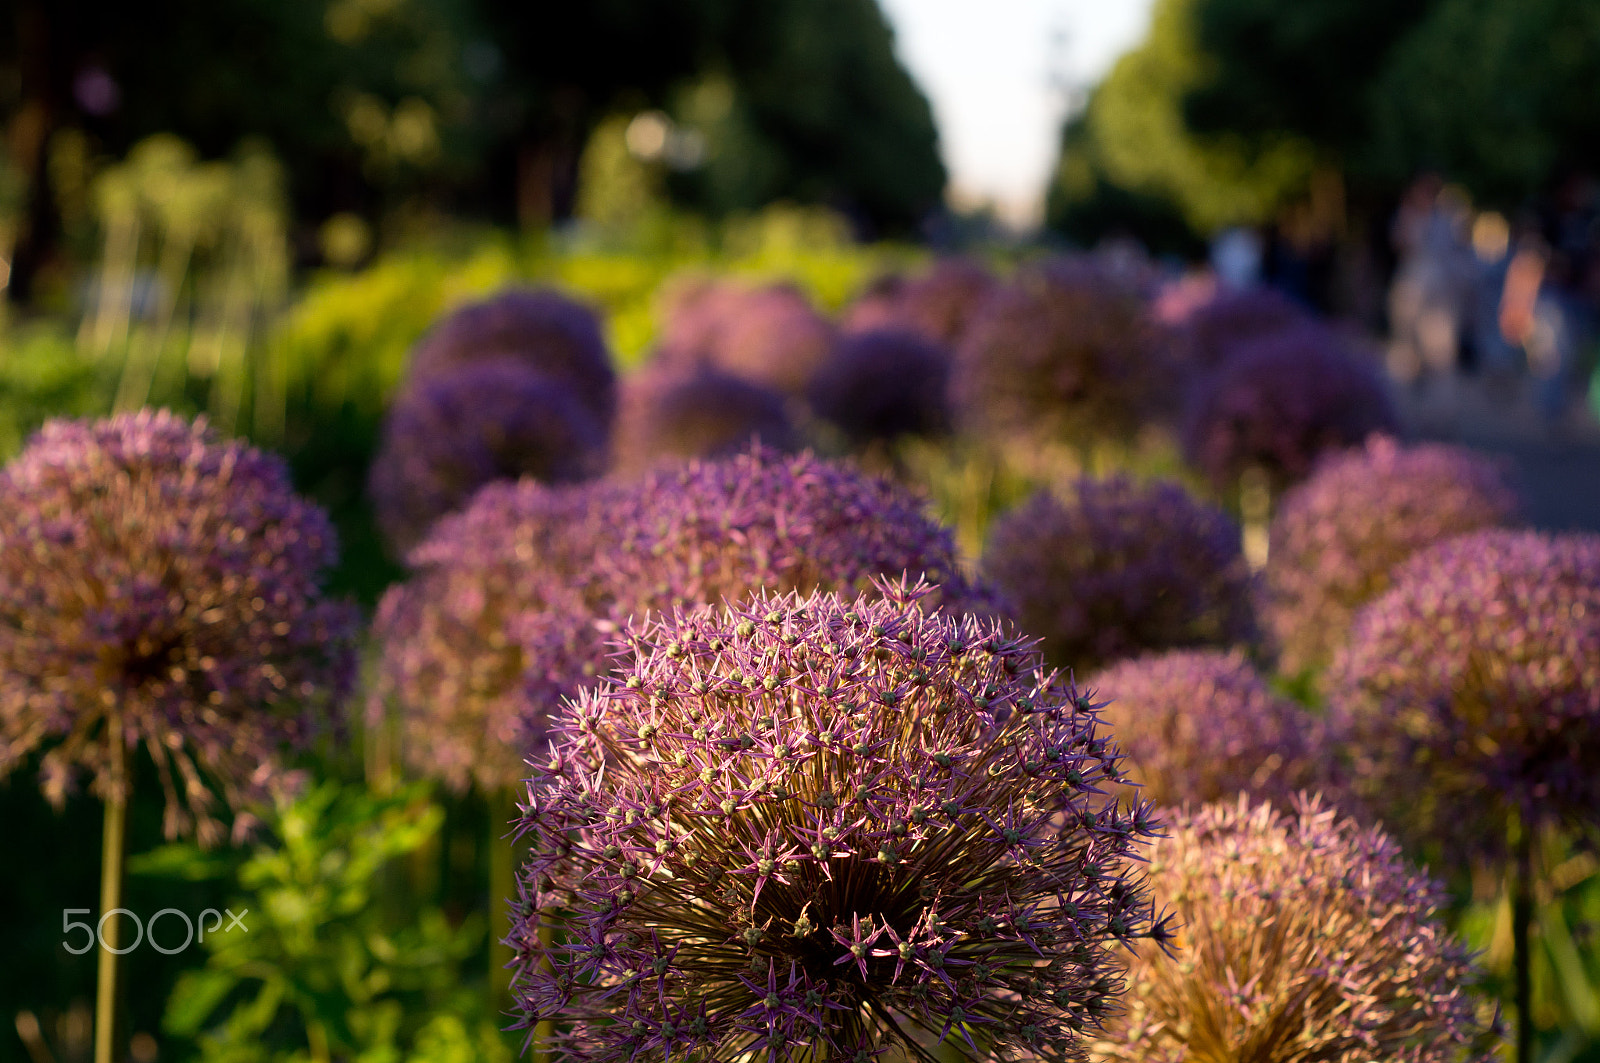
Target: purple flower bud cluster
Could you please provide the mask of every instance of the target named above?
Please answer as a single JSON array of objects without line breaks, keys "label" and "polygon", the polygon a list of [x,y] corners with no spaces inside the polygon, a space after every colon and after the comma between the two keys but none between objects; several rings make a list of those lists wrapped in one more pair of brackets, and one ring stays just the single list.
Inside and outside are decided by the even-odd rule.
[{"label": "purple flower bud cluster", "polygon": [[527,476],[549,483],[573,482],[595,476],[604,470],[607,450],[606,427],[568,386],[507,357],[465,364],[415,381],[396,398],[384,425],[379,452],[370,471],[369,488],[379,526],[394,548],[403,551],[418,543],[439,517],[459,509],[485,484]]},{"label": "purple flower bud cluster", "polygon": [[1280,655],[1279,668],[1291,675],[1324,668],[1347,637],[1355,611],[1390,587],[1392,569],[1418,550],[1452,536],[1512,522],[1520,507],[1498,463],[1461,448],[1436,443],[1404,448],[1389,437],[1374,436],[1364,448],[1333,454],[1320,461],[1310,479],[1288,491],[1272,521],[1269,559],[1264,573],[1268,624]]},{"label": "purple flower bud cluster", "polygon": [[811,382],[809,397],[813,411],[821,418],[837,426],[856,445],[908,435],[938,435],[949,431],[950,421],[946,392],[951,357],[947,348],[902,328],[884,328],[843,336]]},{"label": "purple flower bud cluster", "polygon": [[1180,925],[1177,961],[1142,942],[1128,965],[1126,1007],[1091,1051],[1096,1060],[1142,1063],[1248,1059],[1262,1063],[1367,1063],[1372,1060],[1438,1063],[1495,1059],[1499,1038],[1495,1023],[1482,1019],[1466,986],[1478,978],[1469,953],[1449,936],[1438,915],[1447,900],[1440,886],[1407,865],[1397,844],[1379,830],[1363,828],[1312,798],[1290,815],[1264,803],[1252,807],[1242,797],[1237,804],[1216,804],[1174,816],[1150,852],[1149,888],[1156,899],[1171,899]]},{"label": "purple flower bud cluster", "polygon": [[1246,290],[1220,293],[1193,311],[1176,331],[1174,337],[1179,363],[1192,371],[1210,372],[1224,364],[1237,348],[1276,334],[1315,324],[1309,312],[1283,295],[1269,288],[1257,287]]},{"label": "purple flower bud cluster", "polygon": [[786,397],[761,385],[707,366],[684,369],[661,366],[647,368],[626,380],[613,441],[613,469],[620,474],[633,477],[659,465],[694,458],[718,459],[750,448],[753,437],[765,445],[787,453],[799,449],[800,435],[789,413]]},{"label": "purple flower bud cluster", "polygon": [[1139,795],[1162,807],[1194,806],[1234,798],[1243,790],[1288,809],[1294,794],[1317,783],[1315,765],[1320,722],[1296,703],[1273,693],[1241,652],[1179,651],[1122,661],[1093,677],[1092,690],[1109,700],[1101,714],[1114,731],[1128,759],[1127,777],[1142,787]]},{"label": "purple flower bud cluster", "polygon": [[572,388],[575,398],[604,426],[608,426],[615,412],[617,384],[615,374],[597,315],[589,308],[552,289],[510,290],[493,298],[455,310],[426,335],[412,352],[409,375],[416,382],[483,361],[510,359],[522,363],[531,371]]},{"label": "purple flower bud cluster", "polygon": [[[79,772],[90,772],[102,794],[110,784],[110,743],[143,744],[155,762],[166,794],[166,834],[194,833],[207,845],[222,836],[208,779],[235,811],[262,797],[279,776],[279,747],[303,745],[328,723],[329,705],[346,694],[354,679],[355,610],[321,597],[321,580],[337,555],[336,537],[324,512],[294,494],[282,461],[242,444],[220,441],[204,423],[149,411],[94,422],[50,421],[0,476],[0,776],[42,747],[42,782],[47,795],[60,802]],[[241,833],[252,820],[240,814],[234,828]]]},{"label": "purple flower bud cluster", "polygon": [[860,332],[886,328],[905,329],[934,342],[952,346],[959,342],[981,306],[998,285],[996,278],[980,264],[964,258],[944,258],[920,276],[904,279],[896,277],[869,290],[846,314],[843,327],[846,332]]},{"label": "purple flower bud cluster", "polygon": [[709,282],[684,290],[668,307],[658,358],[664,364],[682,367],[709,365],[790,396],[802,397],[815,370],[828,356],[834,339],[833,327],[795,286],[783,284],[746,288],[723,282]]},{"label": "purple flower bud cluster", "polygon": [[1354,351],[1332,329],[1318,324],[1280,331],[1239,346],[1217,371],[1198,378],[1189,399],[1183,442],[1190,462],[1223,490],[1236,483],[1246,468],[1262,468],[1276,491],[1307,477],[1321,453],[1360,444],[1373,432],[1395,433],[1400,424],[1379,370]]},{"label": "purple flower bud cluster", "polygon": [[1251,640],[1255,632],[1251,579],[1241,551],[1239,529],[1223,512],[1200,503],[1175,483],[1140,484],[1121,476],[1101,480],[1081,479],[1073,485],[1071,498],[1059,499],[1042,493],[1000,518],[992,529],[980,567],[1008,603],[1022,629],[1043,638],[1043,651],[1052,664],[1085,672],[1112,661],[1146,651],[1203,646],[1227,646]]},{"label": "purple flower bud cluster", "polygon": [[1153,915],[1129,860],[1154,828],[1143,806],[1123,807],[1102,793],[1119,776],[1118,755],[1089,702],[1039,668],[1037,654],[998,626],[917,607],[924,588],[902,584],[876,599],[761,595],[745,606],[700,609],[636,627],[616,678],[581,693],[562,718],[547,764],[530,782],[520,829],[532,842],[509,942],[519,955],[514,987],[525,1027],[553,1018],[562,1030],[552,1045],[564,1056],[602,1062],[682,1058],[863,1059],[888,1049],[921,1059],[940,1049],[978,1060],[1022,1054],[1055,1060],[1081,1059],[1085,1037],[1111,1011],[1120,985],[1111,971],[1115,949],[1169,933]]},{"label": "purple flower bud cluster", "polygon": [[462,514],[444,519],[410,558],[416,574],[385,595],[373,629],[384,652],[371,714],[393,704],[404,723],[406,759],[415,769],[461,787],[503,788],[526,776],[523,758],[540,750],[549,716],[583,684],[608,670],[606,640],[630,619],[683,606],[742,599],[759,590],[870,590],[872,577],[909,575],[942,583],[939,599],[949,607],[995,612],[992,595],[960,575],[950,534],[927,518],[915,498],[850,466],[756,448],[734,458],[655,472],[633,483],[604,482],[552,489],[530,482],[487,487]]},{"label": "purple flower bud cluster", "polygon": [[1152,412],[1159,392],[1170,385],[1161,366],[1160,346],[1139,295],[1101,270],[1079,263],[1057,263],[1024,271],[985,300],[957,348],[951,376],[951,403],[963,428],[981,434],[1084,443],[1099,437],[1130,437]]},{"label": "purple flower bud cluster", "polygon": [[1327,682],[1333,697],[1331,721],[1348,757],[1357,794],[1418,842],[1439,842],[1450,859],[1505,853],[1507,819],[1514,812],[1525,830],[1542,823],[1592,822],[1600,800],[1600,574],[1600,536],[1485,530],[1450,539],[1413,556],[1394,573],[1392,587],[1357,614],[1348,644],[1336,659]]}]

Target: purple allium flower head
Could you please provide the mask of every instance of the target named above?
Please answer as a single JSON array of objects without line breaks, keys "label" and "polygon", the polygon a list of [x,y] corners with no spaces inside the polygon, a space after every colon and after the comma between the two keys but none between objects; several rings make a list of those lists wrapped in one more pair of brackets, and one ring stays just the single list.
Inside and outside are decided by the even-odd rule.
[{"label": "purple allium flower head", "polygon": [[1161,349],[1138,294],[1101,271],[1081,263],[1058,263],[1026,271],[987,298],[957,347],[951,377],[951,405],[964,428],[982,433],[1080,442],[1099,437],[1130,436],[1153,410],[1158,391],[1171,386],[1161,366]]},{"label": "purple allium flower head", "polygon": [[801,291],[788,283],[749,288],[711,282],[685,292],[670,308],[658,357],[664,364],[682,367],[708,365],[764,385],[788,396],[803,396],[813,372],[827,358],[834,339],[832,325],[817,311]]},{"label": "purple allium flower head", "polygon": [[874,576],[924,577],[942,582],[938,600],[950,608],[997,612],[991,593],[960,575],[949,534],[925,516],[915,497],[849,466],[757,448],[734,458],[654,472],[633,483],[603,482],[550,489],[529,481],[485,487],[462,514],[445,518],[409,558],[416,574],[386,594],[373,628],[384,655],[372,712],[393,703],[403,722],[407,760],[415,769],[462,788],[471,781],[493,790],[526,776],[523,758],[540,750],[549,716],[584,683],[608,670],[606,639],[629,619],[722,600],[741,600],[761,590],[871,591]]},{"label": "purple allium flower head", "polygon": [[698,609],[634,628],[617,677],[580,695],[563,715],[546,767],[531,780],[520,828],[533,842],[509,942],[519,953],[514,989],[526,1027],[548,1017],[568,1029],[555,1043],[565,1055],[598,1061],[684,1058],[869,1059],[885,1048],[924,1058],[937,1042],[974,1059],[1028,1053],[1051,1059],[1081,1059],[1085,1035],[1112,1009],[1120,984],[1108,972],[1115,948],[1168,932],[1152,915],[1129,859],[1153,827],[1144,807],[1122,807],[1102,792],[1119,775],[1118,754],[1088,701],[1041,669],[1032,648],[992,624],[918,608],[922,587],[884,585],[886,597],[760,596],[745,606]]},{"label": "purple allium flower head", "polygon": [[943,258],[924,274],[911,278],[894,278],[869,290],[847,313],[844,325],[846,332],[868,331],[880,328],[902,328],[916,333],[936,343],[951,345],[958,343],[983,303],[999,285],[996,278],[980,264],[961,258]]},{"label": "purple allium flower head", "polygon": [[1458,534],[1509,523],[1516,517],[1520,505],[1497,462],[1461,448],[1436,443],[1404,448],[1389,437],[1374,436],[1364,448],[1331,454],[1320,461],[1310,479],[1287,491],[1271,525],[1271,547],[1265,573],[1268,623],[1280,652],[1280,669],[1291,675],[1325,667],[1346,639],[1355,610],[1389,588],[1392,569],[1421,548]]},{"label": "purple allium flower head", "polygon": [[[44,791],[59,802],[80,770],[90,772],[101,792],[110,784],[110,741],[144,745],[156,763],[167,798],[165,828],[169,836],[192,831],[207,845],[222,834],[202,770],[235,810],[261,797],[279,774],[278,747],[305,744],[353,681],[355,610],[320,596],[321,579],[336,558],[336,537],[324,512],[294,494],[282,461],[240,443],[220,441],[204,423],[148,411],[94,422],[51,421],[0,475],[0,775],[41,746]],[[120,715],[121,734],[107,734],[111,715]],[[235,817],[236,833],[249,827],[249,815]]]},{"label": "purple allium flower head", "polygon": [[874,577],[907,575],[937,584],[943,609],[997,613],[993,592],[962,575],[951,532],[927,516],[922,500],[887,480],[865,473],[851,463],[822,460],[809,453],[789,457],[761,446],[746,453],[718,462],[693,462],[681,469],[660,471],[645,478],[634,494],[632,516],[614,520],[624,532],[620,547],[608,553],[616,580],[632,589],[634,607],[625,616],[742,598],[756,591],[831,590],[846,594],[869,591]]},{"label": "purple allium flower head", "polygon": [[391,406],[368,483],[380,528],[400,552],[418,543],[438,518],[461,507],[485,484],[527,475],[546,482],[572,482],[600,474],[606,459],[606,430],[570,387],[508,358],[467,364],[414,382]]},{"label": "purple allium flower head", "polygon": [[1349,757],[1356,793],[1409,837],[1442,843],[1446,859],[1505,855],[1507,814],[1515,812],[1524,826],[1566,821],[1593,822],[1600,800],[1600,568],[1600,536],[1485,530],[1446,540],[1413,556],[1395,571],[1391,588],[1357,613],[1347,645],[1330,669],[1331,722]]},{"label": "purple allium flower head", "polygon": [[1324,325],[1278,331],[1239,347],[1217,371],[1199,379],[1189,398],[1184,441],[1189,460],[1221,488],[1234,484],[1245,469],[1257,466],[1266,472],[1275,490],[1308,477],[1317,458],[1324,452],[1357,445],[1374,432],[1395,433],[1399,421],[1379,370],[1351,349],[1337,333]]},{"label": "purple allium flower head", "polygon": [[624,475],[635,475],[659,465],[695,458],[718,458],[749,449],[753,438],[772,448],[787,452],[799,449],[799,433],[790,416],[785,397],[761,385],[707,366],[685,369],[662,366],[644,370],[625,381],[613,443],[614,469]]},{"label": "purple allium flower head", "polygon": [[1294,813],[1278,812],[1267,802],[1252,807],[1242,796],[1236,804],[1216,804],[1175,815],[1150,852],[1150,891],[1157,900],[1171,899],[1179,923],[1177,960],[1142,942],[1128,963],[1126,1009],[1108,1024],[1107,1035],[1091,1048],[1096,1060],[1142,1063],[1248,1059],[1260,1063],[1366,1063],[1371,1060],[1441,1063],[1495,1059],[1499,1038],[1495,1022],[1483,1020],[1467,986],[1478,978],[1471,955],[1449,935],[1438,914],[1447,901],[1442,888],[1407,864],[1397,844],[1379,830],[1363,828],[1313,799],[1300,801]]},{"label": "purple allium flower head", "polygon": [[1192,370],[1206,372],[1219,368],[1237,348],[1277,333],[1314,324],[1309,312],[1271,288],[1256,287],[1241,291],[1224,291],[1200,306],[1183,322],[1174,335],[1180,364]]},{"label": "purple allium flower head", "polygon": [[1071,498],[1063,500],[1042,493],[1000,518],[992,529],[980,566],[1009,604],[1022,629],[1043,639],[1043,651],[1052,664],[1085,672],[1117,659],[1152,650],[1227,645],[1248,641],[1255,633],[1250,576],[1242,555],[1238,527],[1222,512],[1198,502],[1176,483],[1139,484],[1120,476],[1103,480],[1081,479],[1074,485]]},{"label": "purple allium flower head", "polygon": [[1292,794],[1315,783],[1314,756],[1318,723],[1302,706],[1273,693],[1241,652],[1176,651],[1121,661],[1092,678],[1094,696],[1108,700],[1101,714],[1114,731],[1128,759],[1127,777],[1141,785],[1140,796],[1160,806],[1193,806],[1236,797],[1243,790],[1288,808]]},{"label": "purple allium flower head", "polygon": [[602,665],[604,635],[594,624],[608,615],[610,600],[598,584],[616,490],[602,483],[560,489],[529,481],[492,483],[461,513],[443,518],[409,557],[413,575],[384,594],[373,624],[374,641],[384,649],[368,713],[376,721],[392,703],[402,722],[404,758],[412,769],[462,790],[471,782],[490,792],[512,786],[527,775],[525,758],[541,749],[551,711]]},{"label": "purple allium flower head", "polygon": [[480,361],[510,359],[545,377],[566,384],[604,429],[610,425],[616,406],[616,377],[597,316],[590,308],[552,289],[510,290],[490,299],[457,309],[436,326],[421,340],[411,354],[410,379],[418,381]]},{"label": "purple allium flower head", "polygon": [[885,328],[844,336],[811,382],[809,397],[815,413],[838,427],[856,444],[908,435],[939,435],[949,430],[950,420],[946,396],[950,357],[948,349],[905,329]]}]

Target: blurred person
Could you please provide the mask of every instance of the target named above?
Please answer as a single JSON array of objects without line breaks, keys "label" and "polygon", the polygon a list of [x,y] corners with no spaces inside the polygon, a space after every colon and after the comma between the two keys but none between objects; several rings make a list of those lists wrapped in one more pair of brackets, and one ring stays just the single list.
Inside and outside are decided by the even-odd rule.
[{"label": "blurred person", "polygon": [[1210,263],[1220,286],[1225,289],[1241,290],[1253,287],[1260,282],[1263,253],[1261,236],[1251,228],[1233,227],[1221,231],[1211,242],[1209,253]]},{"label": "blurred person", "polygon": [[1558,427],[1572,399],[1583,337],[1583,313],[1578,299],[1560,283],[1561,274],[1551,267],[1559,261],[1540,234],[1526,233],[1508,264],[1499,309],[1500,332],[1507,342],[1522,350],[1533,385],[1533,400],[1538,411],[1548,426]]},{"label": "blurred person", "polygon": [[1389,369],[1396,379],[1421,386],[1428,378],[1449,387],[1460,365],[1463,329],[1467,321],[1477,267],[1465,237],[1470,208],[1465,193],[1456,187],[1443,185],[1438,176],[1426,175],[1414,182],[1397,212],[1391,236],[1400,261],[1389,295],[1390,336]]}]

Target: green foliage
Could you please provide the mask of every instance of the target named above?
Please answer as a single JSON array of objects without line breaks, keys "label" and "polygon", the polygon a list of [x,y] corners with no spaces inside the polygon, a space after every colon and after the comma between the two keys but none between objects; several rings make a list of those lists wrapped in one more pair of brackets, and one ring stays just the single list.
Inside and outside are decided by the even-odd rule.
[{"label": "green foliage", "polygon": [[50,417],[86,416],[108,410],[115,379],[104,366],[81,356],[72,339],[55,322],[41,321],[6,332],[0,329],[0,461],[8,460],[20,451],[27,437]]},{"label": "green foliage", "polygon": [[1193,13],[1197,0],[1157,0],[1149,35],[1140,47],[1122,57],[1092,95],[1080,129],[1066,138],[1052,203],[1057,219],[1112,189],[1162,224],[1160,203],[1170,204],[1192,230],[1205,235],[1229,225],[1269,221],[1283,203],[1304,188],[1314,164],[1314,149],[1297,136],[1275,135],[1251,142],[1233,134],[1199,135],[1185,124],[1183,98],[1210,77],[1213,64],[1197,44]]},{"label": "green foliage", "polygon": [[[437,907],[395,916],[379,896],[393,862],[423,848],[437,833],[444,813],[416,786],[387,798],[325,782],[295,802],[282,802],[272,825],[278,846],[259,849],[238,870],[242,895],[228,907],[240,913],[247,929],[213,933],[204,940],[209,956],[203,968],[183,976],[169,1002],[164,1024],[170,1034],[198,1039],[200,1058],[211,1063],[258,1063],[347,1058],[367,1063],[509,1061],[510,1054],[487,1013],[485,988],[462,975],[466,962],[481,957],[485,927],[476,915],[454,927]],[[159,858],[144,862],[147,871],[161,865]],[[168,866],[186,866],[167,857]]]}]

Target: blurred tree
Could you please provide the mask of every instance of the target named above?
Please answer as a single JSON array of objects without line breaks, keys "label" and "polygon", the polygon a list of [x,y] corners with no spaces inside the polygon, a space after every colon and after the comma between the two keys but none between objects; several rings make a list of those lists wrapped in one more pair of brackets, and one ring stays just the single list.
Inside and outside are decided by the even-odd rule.
[{"label": "blurred tree", "polygon": [[1187,94],[1206,82],[1213,65],[1197,44],[1193,14],[1198,0],[1157,0],[1148,37],[1138,48],[1122,57],[1092,95],[1079,127],[1067,129],[1052,202],[1057,220],[1072,216],[1075,204],[1095,202],[1140,214],[1162,227],[1175,212],[1194,231],[1205,235],[1227,225],[1267,222],[1284,202],[1304,188],[1312,171],[1313,150],[1305,140],[1293,134],[1271,134],[1252,141],[1231,133],[1201,134],[1187,126],[1182,105]]}]

